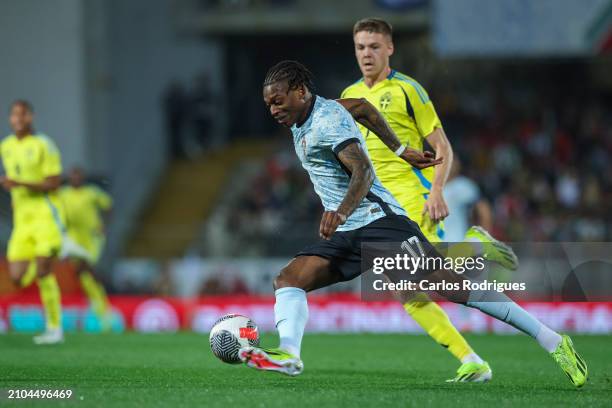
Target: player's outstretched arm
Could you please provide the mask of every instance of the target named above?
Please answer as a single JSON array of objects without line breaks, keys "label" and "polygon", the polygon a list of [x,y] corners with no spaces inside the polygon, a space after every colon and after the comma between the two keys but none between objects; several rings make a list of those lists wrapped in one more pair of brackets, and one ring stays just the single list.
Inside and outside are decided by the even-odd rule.
[{"label": "player's outstretched arm", "polygon": [[336,211],[325,211],[322,218],[320,226],[320,236],[324,239],[330,239],[333,234],[339,225],[343,224],[358,206],[368,193],[374,180],[374,171],[368,157],[358,142],[354,142],[349,144],[337,153],[340,161],[348,170],[350,174],[350,182],[346,193],[340,205]]},{"label": "player's outstretched arm", "polygon": [[437,165],[443,162],[442,156],[436,159],[432,153],[428,152],[423,152],[407,147],[402,148],[402,144],[381,113],[368,101],[364,98],[346,98],[337,100],[344,108],[348,110],[356,121],[377,135],[386,146],[391,150],[395,152],[399,152],[400,157],[414,167],[421,169],[428,167]]},{"label": "player's outstretched arm", "polygon": [[443,196],[443,189],[447,181],[453,159],[453,153],[451,145],[442,128],[437,128],[425,138],[436,152],[438,158],[443,156],[447,159],[436,169],[430,193],[423,210],[423,214],[428,213],[431,219],[436,222],[442,220],[448,216],[449,212],[448,207]]}]

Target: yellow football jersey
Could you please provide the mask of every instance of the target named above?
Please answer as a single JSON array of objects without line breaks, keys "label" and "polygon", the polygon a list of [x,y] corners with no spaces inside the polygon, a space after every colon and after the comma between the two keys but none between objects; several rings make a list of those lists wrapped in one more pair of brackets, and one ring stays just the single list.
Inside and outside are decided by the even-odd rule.
[{"label": "yellow football jersey", "polygon": [[108,210],[112,207],[112,199],[108,193],[93,185],[86,185],[79,187],[66,186],[61,188],[59,192],[66,218],[66,226],[69,233],[73,230],[80,232],[98,234],[102,232],[103,223],[101,211]]},{"label": "yellow football jersey", "polygon": [[[389,77],[369,88],[362,79],[346,88],[342,94],[341,98],[365,98],[381,112],[402,143],[418,150],[423,150],[423,143],[426,137],[436,129],[442,127],[434,107],[426,91],[413,79],[392,69]],[[369,154],[374,166],[376,174],[383,184],[395,194],[388,184],[401,182],[402,189],[409,190],[411,194],[426,194],[430,191],[434,173],[434,168],[419,170],[410,166],[403,160],[395,155],[379,138],[364,127],[359,125],[366,142]]]},{"label": "yellow football jersey", "polygon": [[[0,143],[0,152],[5,172],[7,177],[18,182],[35,183],[42,183],[47,177],[60,175],[62,171],[61,158],[60,153],[53,141],[44,135],[29,135],[19,139],[14,135],[10,135]],[[17,224],[21,221],[26,221],[31,218],[44,217],[52,217],[61,224],[61,215],[57,206],[57,197],[55,192],[46,193],[33,191],[25,187],[16,187],[11,190],[11,196],[15,222]]]}]

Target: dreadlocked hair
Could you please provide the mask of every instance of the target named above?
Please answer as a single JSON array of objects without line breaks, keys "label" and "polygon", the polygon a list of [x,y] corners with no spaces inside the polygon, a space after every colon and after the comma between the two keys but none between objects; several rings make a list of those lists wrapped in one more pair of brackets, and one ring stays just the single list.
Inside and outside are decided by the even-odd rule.
[{"label": "dreadlocked hair", "polygon": [[264,87],[280,81],[288,81],[289,90],[293,90],[302,85],[304,85],[310,92],[314,92],[313,75],[304,65],[296,61],[286,60],[278,63],[269,69],[263,84]]}]

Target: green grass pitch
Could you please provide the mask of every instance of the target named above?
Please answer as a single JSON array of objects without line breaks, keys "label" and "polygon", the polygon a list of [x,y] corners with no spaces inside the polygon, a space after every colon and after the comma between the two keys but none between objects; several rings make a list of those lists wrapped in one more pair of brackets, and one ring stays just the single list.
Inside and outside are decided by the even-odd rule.
[{"label": "green grass pitch", "polygon": [[[590,380],[582,390],[575,390],[554,362],[527,336],[468,336],[468,340],[491,365],[494,372],[493,381],[487,384],[448,384],[443,381],[452,376],[458,364],[450,355],[425,336],[403,335],[306,335],[303,345],[304,374],[295,378],[220,363],[210,352],[207,336],[189,333],[149,335],[135,334],[111,335],[70,334],[62,346],[33,346],[30,335],[0,335],[0,406],[54,406],[81,407],[97,406],[130,407],[179,406],[226,407],[403,407],[479,406],[497,408],[507,406],[610,406],[612,399],[612,336],[574,336],[574,342],[589,364]],[[6,389],[43,389],[74,389],[75,397],[67,401],[6,400]],[[275,337],[267,335],[261,340],[265,344],[275,344]]]}]

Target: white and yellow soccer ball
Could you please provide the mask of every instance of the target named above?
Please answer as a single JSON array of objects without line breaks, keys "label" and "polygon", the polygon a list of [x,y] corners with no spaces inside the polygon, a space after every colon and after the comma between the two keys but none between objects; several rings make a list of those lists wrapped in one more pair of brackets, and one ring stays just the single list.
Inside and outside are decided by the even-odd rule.
[{"label": "white and yellow soccer ball", "polygon": [[222,361],[231,364],[236,364],[241,362],[238,356],[238,352],[242,347],[253,346],[258,346],[260,341],[258,329],[254,322],[249,318],[245,316],[237,314],[228,314],[218,319],[214,324],[211,330],[209,338],[211,349],[214,355]]}]

